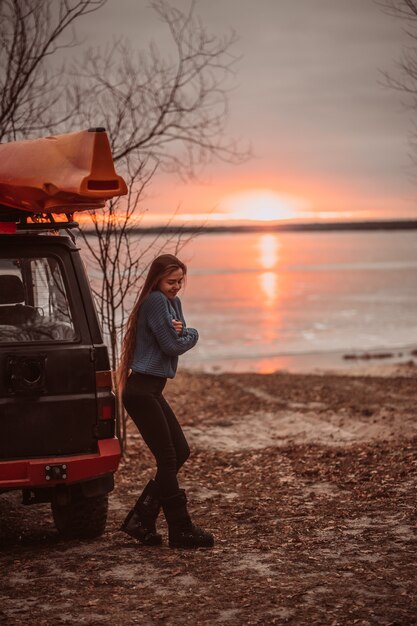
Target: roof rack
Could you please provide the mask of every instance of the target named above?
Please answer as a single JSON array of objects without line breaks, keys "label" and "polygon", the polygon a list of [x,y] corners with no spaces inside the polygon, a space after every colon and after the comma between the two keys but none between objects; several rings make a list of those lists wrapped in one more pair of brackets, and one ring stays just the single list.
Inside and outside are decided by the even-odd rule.
[{"label": "roof rack", "polygon": [[73,220],[73,213],[65,213],[65,220],[56,220],[52,213],[30,213],[27,211],[23,211],[0,205],[0,234],[13,234],[19,231],[19,233],[26,232],[40,232],[66,230],[77,228],[80,224]]}]

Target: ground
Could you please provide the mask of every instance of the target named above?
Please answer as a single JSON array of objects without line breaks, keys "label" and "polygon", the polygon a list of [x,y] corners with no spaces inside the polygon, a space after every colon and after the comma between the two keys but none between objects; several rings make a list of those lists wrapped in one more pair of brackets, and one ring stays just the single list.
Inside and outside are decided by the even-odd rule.
[{"label": "ground", "polygon": [[[416,366],[397,367],[386,376],[315,374],[182,374],[167,386],[167,395],[186,431],[193,453],[181,474],[195,520],[216,535],[215,549],[192,551],[172,550],[165,546],[144,548],[119,531],[120,524],[152,470],[152,459],[134,428],[130,428],[127,454],[117,475],[116,490],[111,494],[109,519],[105,534],[95,541],[63,541],[53,527],[48,505],[21,507],[18,494],[0,495],[0,625],[154,625],[180,626],[293,624],[406,626],[417,623],[416,488],[417,459]],[[166,536],[166,527],[161,519],[160,530]]]}]

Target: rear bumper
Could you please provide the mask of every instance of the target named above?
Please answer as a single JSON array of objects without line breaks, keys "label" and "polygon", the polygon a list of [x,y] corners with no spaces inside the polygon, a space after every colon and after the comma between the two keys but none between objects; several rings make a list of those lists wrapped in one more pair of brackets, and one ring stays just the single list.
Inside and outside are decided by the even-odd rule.
[{"label": "rear bumper", "polygon": [[[33,487],[50,487],[60,484],[68,485],[87,480],[106,474],[113,473],[117,470],[121,454],[119,442],[117,438],[98,440],[98,452],[94,454],[41,458],[22,460],[0,461],[0,490],[23,489]],[[66,464],[66,480],[47,480],[46,466]]]}]

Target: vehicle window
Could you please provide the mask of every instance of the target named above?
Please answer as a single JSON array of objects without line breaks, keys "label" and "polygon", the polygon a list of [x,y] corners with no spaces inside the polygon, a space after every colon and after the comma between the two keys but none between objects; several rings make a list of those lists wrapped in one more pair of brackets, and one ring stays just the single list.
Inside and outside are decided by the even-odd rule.
[{"label": "vehicle window", "polygon": [[58,260],[53,257],[0,259],[0,342],[48,342],[63,341],[70,342],[77,340],[77,334],[75,330],[65,286]]}]

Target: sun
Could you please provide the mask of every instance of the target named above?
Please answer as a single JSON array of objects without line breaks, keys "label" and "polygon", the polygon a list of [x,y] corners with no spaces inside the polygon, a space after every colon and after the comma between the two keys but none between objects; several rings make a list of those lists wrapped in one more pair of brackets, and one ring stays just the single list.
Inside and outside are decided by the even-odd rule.
[{"label": "sun", "polygon": [[221,201],[220,205],[221,209],[227,213],[229,218],[242,220],[271,221],[299,218],[302,212],[307,208],[307,202],[303,199],[288,195],[279,193],[266,189],[252,189],[250,190],[234,193],[227,196]]}]

